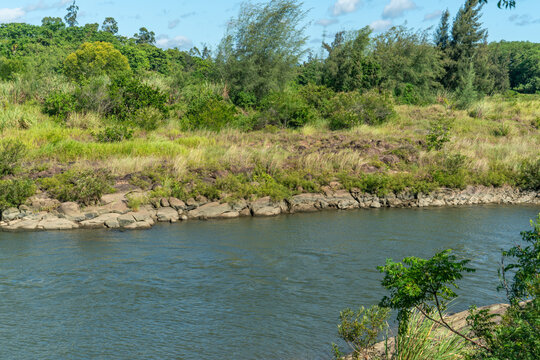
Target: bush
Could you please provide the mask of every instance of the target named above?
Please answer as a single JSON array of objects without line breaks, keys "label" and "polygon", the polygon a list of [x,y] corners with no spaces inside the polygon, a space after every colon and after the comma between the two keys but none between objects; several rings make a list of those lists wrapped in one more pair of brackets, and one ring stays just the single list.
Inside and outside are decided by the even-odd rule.
[{"label": "bush", "polygon": [[505,137],[509,135],[511,131],[511,129],[509,125],[505,124],[501,124],[497,126],[496,126],[491,132],[493,136],[498,137]]},{"label": "bush", "polygon": [[34,195],[36,189],[35,185],[32,180],[24,179],[15,179],[11,180],[0,180],[0,212],[10,207],[17,207],[23,204],[30,196]]},{"label": "bush", "polygon": [[460,154],[452,154],[454,155],[449,155],[440,159],[438,167],[434,168],[431,172],[434,180],[438,185],[443,187],[464,189],[466,185],[466,162],[467,158]]},{"label": "bush", "polygon": [[314,113],[311,107],[306,102],[297,92],[289,91],[283,92],[274,92],[264,99],[262,103],[262,112],[259,119],[258,127],[263,127],[266,125],[274,125],[286,128],[296,128],[301,127],[315,118]]},{"label": "bush", "polygon": [[444,144],[450,141],[449,134],[449,129],[450,129],[449,125],[439,122],[437,122],[432,124],[430,129],[426,137],[427,148],[429,151],[434,150],[441,150],[444,146]]},{"label": "bush", "polygon": [[188,127],[192,129],[205,129],[218,131],[233,123],[237,114],[236,108],[233,104],[229,103],[215,95],[209,95],[205,96],[202,96],[189,103],[188,109],[185,115]]},{"label": "bush", "polygon": [[388,96],[379,94],[372,91],[362,95],[358,92],[342,93],[338,93],[332,100],[333,107],[330,114],[330,128],[333,130],[348,129],[361,124],[378,125],[390,120],[395,114],[391,100]]},{"label": "bush", "polygon": [[540,190],[540,157],[536,161],[532,161],[528,160],[523,162],[520,167],[519,184],[522,189],[529,190],[533,190],[537,191]]},{"label": "bush", "polygon": [[97,141],[104,143],[114,142],[118,142],[131,139],[133,135],[133,130],[124,126],[120,125],[118,126],[107,127],[94,135]]},{"label": "bush", "polygon": [[331,106],[331,102],[335,95],[335,92],[331,89],[323,85],[317,85],[310,83],[300,88],[299,93],[306,103],[312,108],[317,110],[324,117],[328,116]]},{"label": "bush", "polygon": [[14,80],[16,74],[22,72],[25,68],[25,64],[21,60],[15,59],[0,58],[0,80],[7,81]]},{"label": "bush", "polygon": [[167,103],[169,98],[168,94],[143,83],[136,79],[121,77],[113,80],[109,88],[109,94],[112,104],[110,113],[114,115],[120,120],[133,120],[141,109],[150,107],[155,109],[161,114],[160,118],[163,119],[168,115],[168,108]]},{"label": "bush", "polygon": [[109,94],[108,89],[110,85],[110,80],[108,76],[102,76],[98,77],[93,77],[86,82],[83,83],[75,90],[74,97],[76,101],[78,110],[84,112],[93,112],[104,115],[111,111],[112,103]]},{"label": "bush", "polygon": [[74,96],[68,93],[57,91],[48,95],[44,102],[43,106],[43,110],[45,114],[55,117],[63,121],[67,119],[68,115],[74,111],[76,107],[76,100]]},{"label": "bush", "polygon": [[22,159],[26,150],[26,148],[24,144],[17,140],[8,140],[0,143],[0,177],[6,175],[10,175],[14,174],[19,166]]},{"label": "bush", "polygon": [[128,59],[117,50],[116,50],[112,44],[105,42],[95,42],[91,43],[83,43],[78,50],[68,56],[64,62],[64,71],[67,76],[75,80],[81,80],[96,76],[106,75],[114,77],[130,71]]},{"label": "bush", "polygon": [[105,193],[113,191],[112,186],[112,178],[108,172],[104,170],[71,170],[51,178],[41,179],[41,186],[55,198],[63,202],[72,201],[80,203],[84,205],[90,205],[98,203]]}]

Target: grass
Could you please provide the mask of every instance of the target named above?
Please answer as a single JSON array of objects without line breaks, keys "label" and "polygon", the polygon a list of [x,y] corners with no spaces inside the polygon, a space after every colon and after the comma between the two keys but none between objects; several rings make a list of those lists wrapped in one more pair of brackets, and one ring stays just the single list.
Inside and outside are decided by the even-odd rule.
[{"label": "grass", "polygon": [[[345,131],[329,131],[327,122],[320,119],[297,130],[278,129],[243,132],[237,129],[225,129],[219,132],[205,131],[183,131],[181,122],[174,118],[153,132],[135,128],[133,139],[110,143],[99,143],[94,134],[112,124],[93,113],[71,115],[64,123],[42,114],[39,105],[31,102],[20,105],[8,103],[6,85],[0,86],[0,132],[2,139],[18,139],[28,148],[22,161],[24,171],[18,175],[34,177],[44,167],[64,171],[69,168],[106,170],[118,178],[131,174],[160,173],[152,181],[160,184],[179,183],[184,187],[183,196],[201,193],[228,198],[269,195],[284,198],[303,191],[317,191],[330,181],[341,180],[345,188],[356,187],[379,194],[408,188],[414,191],[429,191],[439,186],[462,187],[469,184],[502,185],[516,185],[522,162],[537,160],[540,146],[540,133],[534,124],[540,117],[540,95],[522,95],[509,98],[498,96],[487,98],[468,111],[453,110],[439,104],[422,107],[405,105],[396,107],[397,116],[385,124],[377,126],[361,125]],[[426,139],[434,124],[444,124],[448,129],[448,141],[438,150],[427,150]],[[445,167],[447,160],[458,155],[463,157],[461,168],[453,175]],[[260,183],[260,174],[266,174],[272,178]],[[168,185],[164,193],[179,193]]]}]

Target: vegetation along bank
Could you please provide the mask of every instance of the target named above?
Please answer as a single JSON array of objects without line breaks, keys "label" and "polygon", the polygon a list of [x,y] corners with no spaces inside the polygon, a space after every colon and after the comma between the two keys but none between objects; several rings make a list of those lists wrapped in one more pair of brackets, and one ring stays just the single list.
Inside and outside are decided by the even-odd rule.
[{"label": "vegetation along bank", "polygon": [[439,27],[432,33],[397,27],[375,36],[368,27],[337,34],[331,43],[323,43],[320,51],[307,52],[302,22],[304,11],[299,1],[276,0],[260,5],[248,3],[231,23],[218,49],[164,50],[155,46],[155,34],[144,27],[131,38],[118,35],[118,26],[112,17],[102,23],[77,26],[77,6],[70,6],[66,19],[44,17],[42,25],[0,24],[0,228],[8,230],[65,229],[81,227],[145,228],[157,221],[274,214],[337,208],[438,206],[483,203],[537,203],[540,189],[540,44],[525,42],[486,43],[487,34],[480,21],[483,2],[467,0],[457,14],[443,13]]}]

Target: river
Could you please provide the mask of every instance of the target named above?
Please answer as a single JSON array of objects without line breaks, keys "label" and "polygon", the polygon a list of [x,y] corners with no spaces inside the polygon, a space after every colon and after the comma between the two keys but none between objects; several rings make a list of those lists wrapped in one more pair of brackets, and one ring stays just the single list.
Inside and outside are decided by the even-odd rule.
[{"label": "river", "polygon": [[459,299],[453,304],[452,311],[463,310],[471,304],[485,305],[504,301],[504,295],[496,291],[500,249],[509,247],[520,240],[520,231],[529,229],[529,222],[540,210],[538,206],[484,206],[476,207],[425,209],[389,209],[301,214],[271,218],[254,218],[162,225],[141,232],[89,231],[27,233],[0,233],[0,359],[328,359],[332,342],[337,341],[338,312],[344,308],[375,304],[384,294],[376,266],[383,264],[386,258],[400,259],[406,256],[429,257],[436,251],[449,248],[472,260],[472,265],[479,270],[462,281]]}]

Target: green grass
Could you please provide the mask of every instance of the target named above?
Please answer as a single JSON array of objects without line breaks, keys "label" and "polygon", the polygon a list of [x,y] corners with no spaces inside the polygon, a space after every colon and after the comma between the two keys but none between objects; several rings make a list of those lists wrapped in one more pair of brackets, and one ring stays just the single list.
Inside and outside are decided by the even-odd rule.
[{"label": "green grass", "polygon": [[[29,102],[22,105],[9,104],[4,98],[0,117],[0,132],[3,139],[17,139],[27,147],[18,177],[36,177],[35,173],[48,169],[105,169],[118,178],[131,174],[160,173],[147,185],[162,184],[161,195],[176,195],[183,198],[199,195],[220,199],[232,199],[267,196],[282,200],[300,192],[316,192],[332,181],[338,180],[347,189],[356,188],[379,195],[407,190],[413,193],[431,191],[440,186],[460,188],[476,184],[497,186],[522,184],[522,163],[535,163],[540,146],[540,132],[533,124],[540,116],[540,96],[524,95],[508,99],[501,96],[487,98],[468,111],[452,110],[443,105],[417,106],[403,105],[396,108],[397,115],[385,124],[375,126],[361,125],[344,131],[329,131],[327,121],[319,119],[299,129],[280,129],[245,132],[230,127],[217,132],[205,130],[184,131],[180,119],[171,118],[156,130],[150,131],[135,128],[131,139],[118,142],[100,143],[94,134],[112,125],[111,121],[94,114],[71,114],[65,123],[41,114],[40,105]],[[440,150],[429,150],[427,143],[429,133],[439,123],[448,129],[448,141],[441,144]],[[451,166],[452,159],[460,159],[459,164]]]}]

